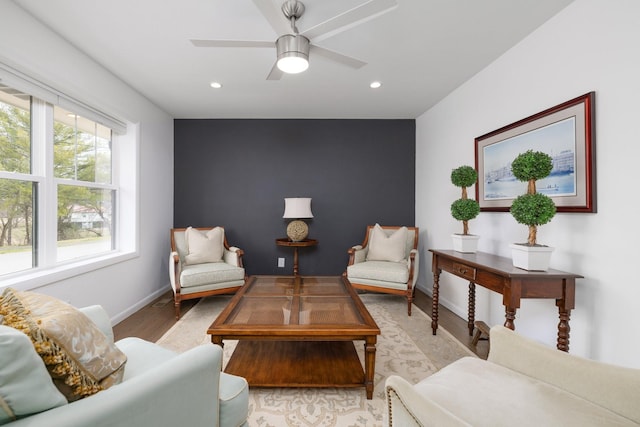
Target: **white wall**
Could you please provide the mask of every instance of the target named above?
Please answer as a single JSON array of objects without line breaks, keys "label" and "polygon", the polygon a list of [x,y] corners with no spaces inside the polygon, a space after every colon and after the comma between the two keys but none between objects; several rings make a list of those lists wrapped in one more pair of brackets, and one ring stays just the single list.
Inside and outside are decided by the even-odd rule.
[{"label": "white wall", "polygon": [[3,1],[1,7],[2,24],[0,28],[0,60],[26,74],[80,101],[133,124],[139,134],[138,186],[139,246],[136,255],[126,261],[38,287],[38,292],[54,295],[76,306],[102,304],[116,323],[143,306],[160,293],[168,290],[168,272],[169,230],[173,222],[173,119],[137,92],[27,14],[12,2]]},{"label": "white wall", "polygon": [[[597,214],[558,213],[550,223],[538,228],[538,242],[556,247],[550,267],[586,276],[577,281],[576,309],[572,312],[570,352],[610,363],[640,368],[640,323],[636,317],[640,309],[640,288],[636,273],[640,252],[635,243],[624,238],[638,238],[637,213],[631,206],[637,206],[638,184],[630,175],[637,172],[640,155],[639,127],[640,57],[638,51],[640,44],[640,3],[636,0],[577,0],[524,40],[417,119],[417,148],[416,223],[424,232],[421,238],[424,265],[421,269],[420,285],[430,293],[433,283],[428,248],[451,248],[450,234],[461,232],[461,225],[449,215],[449,204],[459,197],[459,190],[449,182],[450,170],[462,164],[474,165],[474,138],[593,90],[596,94]],[[479,250],[510,257],[508,243],[526,240],[527,226],[517,224],[509,213],[483,212],[469,224],[473,233],[481,235]],[[517,331],[555,347],[558,314],[553,300],[523,300],[516,319]],[[466,317],[467,283],[444,272],[440,279],[441,301],[460,315]],[[503,324],[504,312],[500,296],[478,287],[476,317],[490,324]]]}]

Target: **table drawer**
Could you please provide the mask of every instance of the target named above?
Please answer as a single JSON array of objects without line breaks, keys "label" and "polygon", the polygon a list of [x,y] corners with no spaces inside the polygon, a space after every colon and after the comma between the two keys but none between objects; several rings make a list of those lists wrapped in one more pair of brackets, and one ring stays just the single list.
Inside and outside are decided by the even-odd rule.
[{"label": "table drawer", "polygon": [[470,266],[461,263],[453,262],[452,267],[452,273],[461,277],[467,279],[471,281],[475,281],[476,275],[476,269]]}]

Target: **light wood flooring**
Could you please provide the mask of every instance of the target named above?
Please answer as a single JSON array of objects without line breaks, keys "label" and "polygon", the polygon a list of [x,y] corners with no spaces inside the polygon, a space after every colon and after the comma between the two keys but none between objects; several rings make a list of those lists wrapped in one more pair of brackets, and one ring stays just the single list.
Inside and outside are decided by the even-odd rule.
[{"label": "light wood flooring", "polygon": [[[155,342],[169,329],[176,323],[174,313],[172,292],[168,290],[166,294],[113,327],[116,340],[126,337],[133,336],[139,337],[149,341]],[[476,346],[472,346],[472,337],[468,335],[467,320],[461,318],[440,304],[439,309],[439,324],[449,332],[464,345],[480,357],[486,359],[488,354],[489,344],[486,339],[481,339]],[[414,304],[427,314],[431,315],[431,298],[427,295],[418,290],[415,297]],[[199,299],[182,301],[182,316],[199,301]],[[431,333],[431,324],[425,324],[425,332]]]}]

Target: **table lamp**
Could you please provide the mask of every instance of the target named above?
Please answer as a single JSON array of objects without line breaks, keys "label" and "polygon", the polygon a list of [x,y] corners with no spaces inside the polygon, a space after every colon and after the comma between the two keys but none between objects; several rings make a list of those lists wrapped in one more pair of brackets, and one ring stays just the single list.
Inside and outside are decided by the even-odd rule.
[{"label": "table lamp", "polygon": [[285,209],[283,218],[294,219],[287,225],[287,235],[291,241],[297,242],[305,239],[308,235],[308,225],[300,219],[307,218],[314,218],[311,209],[311,198],[285,198]]}]

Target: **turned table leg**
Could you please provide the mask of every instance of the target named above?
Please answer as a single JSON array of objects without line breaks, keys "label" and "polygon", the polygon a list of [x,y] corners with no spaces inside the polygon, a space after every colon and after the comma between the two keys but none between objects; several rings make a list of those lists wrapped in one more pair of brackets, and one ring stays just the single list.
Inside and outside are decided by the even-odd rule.
[{"label": "turned table leg", "polygon": [[570,319],[570,314],[571,310],[560,308],[559,311],[559,316],[560,320],[558,326],[557,349],[562,351],[569,352],[570,331],[570,327],[569,323]]},{"label": "turned table leg", "polygon": [[507,306],[506,308],[505,315],[505,321],[504,326],[512,330],[515,330],[515,326],[514,322],[516,314],[516,308],[512,308]]},{"label": "turned table leg", "polygon": [[298,248],[296,247],[294,247],[294,259],[293,272],[294,276],[298,276],[299,275],[298,262]]},{"label": "turned table leg", "polygon": [[472,336],[473,334],[475,322],[475,285],[473,282],[469,282],[468,299],[468,324],[469,336]]},{"label": "turned table leg", "polygon": [[570,326],[569,324],[571,311],[575,306],[575,278],[569,278],[564,281],[563,292],[563,297],[555,302],[559,311],[558,333],[557,342],[557,349],[562,351],[569,352],[570,330]]},{"label": "turned table leg", "polygon": [[439,278],[441,270],[437,269],[434,272],[434,280],[432,302],[432,320],[431,324],[432,330],[432,334],[435,335],[438,327],[438,321],[439,287]]}]

